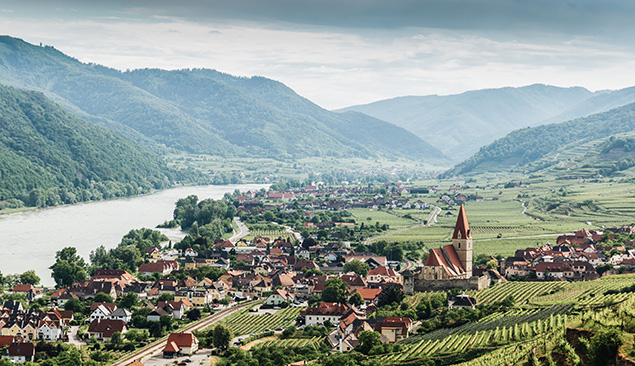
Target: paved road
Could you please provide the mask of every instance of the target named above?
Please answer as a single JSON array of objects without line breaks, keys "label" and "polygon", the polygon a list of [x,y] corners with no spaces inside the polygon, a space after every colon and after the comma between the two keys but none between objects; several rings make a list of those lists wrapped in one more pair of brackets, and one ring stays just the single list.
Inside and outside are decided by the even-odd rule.
[{"label": "paved road", "polygon": [[249,231],[245,224],[240,221],[240,218],[236,217],[234,217],[234,221],[237,225],[239,229],[239,232],[235,234],[228,240],[235,244],[237,241],[246,236],[249,232]]},{"label": "paved road", "polygon": [[[245,303],[225,309],[213,314],[194,324],[187,327],[182,330],[189,332],[201,330],[221,320],[229,315],[246,307],[253,306],[254,301],[250,301]],[[167,339],[167,336],[154,342],[150,346],[123,358],[115,362],[110,366],[124,366],[128,365],[136,360],[141,360],[145,358],[151,357],[153,353],[160,352],[165,347],[165,343]]]},{"label": "paved road", "polygon": [[441,209],[437,206],[432,206],[434,207],[427,221],[427,226],[431,226],[437,222],[437,217],[440,212],[441,214]]}]

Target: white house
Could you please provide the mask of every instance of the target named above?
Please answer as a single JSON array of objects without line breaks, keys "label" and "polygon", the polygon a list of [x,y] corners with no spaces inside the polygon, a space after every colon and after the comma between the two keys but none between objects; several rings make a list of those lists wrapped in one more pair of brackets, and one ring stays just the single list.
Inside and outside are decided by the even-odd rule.
[{"label": "white house", "polygon": [[109,319],[110,314],[116,309],[116,305],[113,309],[109,307],[104,304],[99,304],[93,311],[90,316],[86,321],[87,322],[92,322],[93,320],[104,319]]},{"label": "white house", "polygon": [[128,324],[131,320],[132,313],[126,309],[122,308],[117,308],[111,313],[109,315],[108,319],[117,320],[122,320]]},{"label": "white house", "polygon": [[275,305],[273,306],[279,305],[283,303],[293,301],[293,296],[286,291],[281,289],[278,289],[273,291],[271,295],[266,299],[266,304],[269,305]]}]

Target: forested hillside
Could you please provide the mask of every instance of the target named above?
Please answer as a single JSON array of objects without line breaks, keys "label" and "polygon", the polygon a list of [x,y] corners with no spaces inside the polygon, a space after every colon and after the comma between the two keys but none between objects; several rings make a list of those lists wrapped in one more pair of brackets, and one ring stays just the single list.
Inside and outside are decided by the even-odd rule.
[{"label": "forested hillside", "polygon": [[364,115],[342,115],[324,110],[278,82],[261,77],[239,78],[212,70],[183,70],[169,71],[149,69],[123,72],[92,64],[84,64],[50,47],[39,47],[11,37],[0,37],[0,81],[23,88],[39,90],[68,109],[72,113],[144,143],[157,151],[167,150],[230,156],[251,156],[279,158],[291,158],[313,156],[411,158],[447,163],[445,156],[433,147],[404,129]]},{"label": "forested hillside", "polygon": [[513,132],[489,145],[484,147],[475,155],[446,172],[446,176],[458,175],[488,171],[522,170],[530,164],[554,152],[564,152],[594,140],[635,130],[635,104],[630,104],[606,112],[593,115],[585,118],[577,119],[561,123],[521,129]]},{"label": "forested hillside", "polygon": [[72,116],[39,92],[25,91],[0,85],[0,209],[20,207],[24,205],[38,207],[137,194],[169,186],[175,180],[180,179],[179,173],[167,169],[159,157],[146,149],[137,147],[133,143],[118,135]]}]

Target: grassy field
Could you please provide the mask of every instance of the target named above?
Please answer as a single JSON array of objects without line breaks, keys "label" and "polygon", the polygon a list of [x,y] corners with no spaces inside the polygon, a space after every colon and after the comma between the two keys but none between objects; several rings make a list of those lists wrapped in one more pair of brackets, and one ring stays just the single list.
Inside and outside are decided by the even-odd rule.
[{"label": "grassy field", "polygon": [[391,230],[406,228],[419,223],[415,220],[401,217],[397,214],[402,214],[401,210],[394,210],[395,214],[393,214],[388,211],[383,211],[368,209],[353,209],[349,211],[353,216],[358,224],[364,222],[368,225],[378,222],[381,224],[387,224]]}]

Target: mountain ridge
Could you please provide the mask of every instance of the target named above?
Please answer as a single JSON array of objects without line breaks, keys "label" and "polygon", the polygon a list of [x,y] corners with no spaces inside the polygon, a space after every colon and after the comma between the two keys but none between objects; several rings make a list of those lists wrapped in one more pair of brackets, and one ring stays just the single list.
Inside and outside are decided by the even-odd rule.
[{"label": "mountain ridge", "polygon": [[456,161],[462,161],[477,152],[479,148],[492,142],[519,128],[561,122],[609,110],[635,101],[635,90],[630,88],[614,91],[603,91],[593,92],[581,87],[564,88],[541,84],[534,84],[517,88],[509,87],[468,91],[464,93],[444,96],[435,95],[398,97],[358,106],[349,107],[338,111],[354,110],[389,121],[408,130],[421,137],[426,136],[429,142]]},{"label": "mountain ridge", "polygon": [[[85,119],[121,133],[160,152],[171,150],[225,156],[264,156],[278,158],[317,156],[426,159],[445,163],[450,162],[440,151],[404,129],[373,118],[360,116],[350,117],[330,112],[316,105],[281,83],[261,77],[241,78],[208,69],[161,70],[145,69],[123,72],[94,64],[85,64],[50,47],[39,47],[15,38],[4,36],[0,38],[0,82],[43,92],[49,97]],[[386,143],[385,135],[395,135],[410,142],[407,146],[402,144]],[[364,119],[376,129],[362,134],[356,133]]]}]

